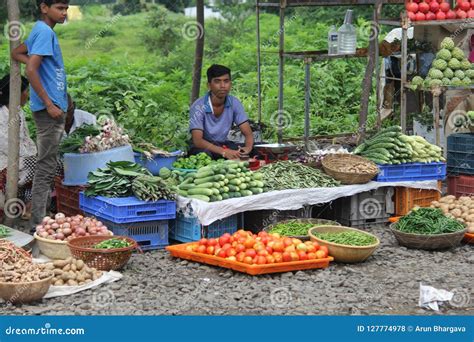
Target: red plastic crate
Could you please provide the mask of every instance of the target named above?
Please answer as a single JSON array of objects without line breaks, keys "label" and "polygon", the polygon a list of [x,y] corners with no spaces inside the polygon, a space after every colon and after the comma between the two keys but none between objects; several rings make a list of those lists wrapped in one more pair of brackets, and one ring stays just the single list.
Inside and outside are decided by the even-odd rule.
[{"label": "red plastic crate", "polygon": [[80,209],[79,200],[79,193],[85,189],[85,186],[66,186],[62,184],[62,179],[59,177],[55,177],[55,189],[56,195],[57,211],[63,213],[67,216],[84,215],[84,212]]},{"label": "red plastic crate", "polygon": [[449,175],[448,178],[448,191],[449,195],[453,195],[457,197],[463,196],[468,195],[466,196],[474,195],[474,175],[457,175],[459,176]]},{"label": "red plastic crate", "polygon": [[[395,216],[403,216],[409,213],[415,206],[422,207],[429,207],[433,201],[436,201],[440,199],[441,195],[440,191],[436,190],[431,190],[421,189],[402,187],[396,187],[395,192]],[[438,181],[438,189],[441,190],[442,181]]]}]

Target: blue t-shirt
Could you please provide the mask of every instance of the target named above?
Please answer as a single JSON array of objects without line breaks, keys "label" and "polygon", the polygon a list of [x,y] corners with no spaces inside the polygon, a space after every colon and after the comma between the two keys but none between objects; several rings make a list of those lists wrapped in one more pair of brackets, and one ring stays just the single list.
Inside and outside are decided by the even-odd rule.
[{"label": "blue t-shirt", "polygon": [[[67,84],[65,70],[61,51],[56,33],[44,21],[38,21],[34,26],[29,36],[25,42],[29,56],[34,55],[43,56],[42,62],[39,68],[39,74],[41,83],[52,102],[66,113],[68,104],[67,97]],[[46,106],[30,85],[30,106],[32,111],[37,111],[44,110]]]},{"label": "blue t-shirt", "polygon": [[210,102],[210,93],[207,93],[205,96],[200,98],[193,103],[190,110],[190,131],[197,129],[204,131],[203,138],[210,142],[226,142],[228,135],[233,123],[239,126],[249,120],[241,102],[236,97],[229,95],[226,98],[223,112],[218,118],[214,115],[212,106]]}]

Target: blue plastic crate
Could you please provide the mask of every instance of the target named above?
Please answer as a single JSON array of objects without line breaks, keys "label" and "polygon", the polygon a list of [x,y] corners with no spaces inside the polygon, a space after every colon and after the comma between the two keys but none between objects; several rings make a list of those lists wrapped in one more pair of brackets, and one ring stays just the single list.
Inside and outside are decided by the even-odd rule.
[{"label": "blue plastic crate", "polygon": [[128,223],[116,223],[106,220],[102,220],[103,224],[117,236],[126,236],[136,240],[142,250],[154,250],[163,248],[169,245],[168,234],[169,228],[169,224],[168,220],[161,220],[144,222]]},{"label": "blue plastic crate", "polygon": [[450,135],[447,139],[447,168],[449,174],[467,174],[474,175],[474,134],[466,133],[459,133]]},{"label": "blue plastic crate", "polygon": [[379,182],[406,181],[438,180],[444,180],[446,177],[446,163],[440,162],[434,162],[432,163],[410,163],[395,165],[379,165],[380,172],[374,180]]},{"label": "blue plastic crate", "polygon": [[150,171],[154,176],[159,175],[159,170],[164,167],[171,169],[173,163],[177,160],[178,156],[183,152],[179,150],[178,151],[172,152],[170,157],[165,157],[157,155],[151,160],[149,160],[140,153],[135,152],[134,154],[135,162],[141,165]]},{"label": "blue plastic crate", "polygon": [[109,198],[100,196],[94,197],[89,197],[85,196],[84,192],[81,191],[79,201],[81,210],[90,215],[116,223],[126,223],[161,220],[172,219],[176,218],[176,201],[161,200],[156,202],[149,202],[140,200],[135,197]]},{"label": "blue plastic crate", "polygon": [[239,224],[241,224],[241,214],[236,214],[214,222],[210,225],[206,226],[201,225],[197,217],[185,217],[183,214],[179,213],[174,221],[171,222],[170,227],[170,239],[182,242],[189,242],[196,241],[202,238],[216,238],[226,233],[234,234],[239,228]]}]

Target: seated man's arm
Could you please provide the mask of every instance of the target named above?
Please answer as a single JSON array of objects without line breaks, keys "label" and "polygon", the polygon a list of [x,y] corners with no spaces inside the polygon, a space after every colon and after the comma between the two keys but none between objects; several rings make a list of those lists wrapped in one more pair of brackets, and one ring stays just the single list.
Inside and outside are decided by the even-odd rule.
[{"label": "seated man's arm", "polygon": [[203,138],[204,132],[198,129],[194,129],[190,132],[192,133],[192,138],[193,144],[196,148],[201,149],[207,150],[211,152],[222,156],[228,159],[236,159],[240,158],[240,153],[235,150],[225,149],[221,147],[215,145],[209,142]]},{"label": "seated man's arm", "polygon": [[248,121],[246,121],[239,126],[240,129],[245,138],[245,147],[243,148],[244,152],[248,154],[253,149],[254,141],[253,133],[250,125]]}]

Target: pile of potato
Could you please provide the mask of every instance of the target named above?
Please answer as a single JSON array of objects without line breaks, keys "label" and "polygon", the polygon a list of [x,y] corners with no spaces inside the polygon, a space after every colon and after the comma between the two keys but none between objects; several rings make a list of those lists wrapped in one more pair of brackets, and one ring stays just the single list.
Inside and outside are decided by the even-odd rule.
[{"label": "pile of potato", "polygon": [[52,280],[52,285],[57,286],[75,286],[87,284],[101,277],[103,272],[87,266],[82,260],[78,260],[71,257],[65,260],[55,260],[54,262],[45,264],[45,269],[52,271],[54,273],[54,277]]},{"label": "pile of potato", "polygon": [[458,199],[452,195],[447,196],[443,197],[438,201],[433,201],[430,207],[436,208],[440,208],[446,216],[455,219],[464,224],[467,228],[469,233],[474,233],[474,196],[463,196]]},{"label": "pile of potato", "polygon": [[23,259],[11,264],[0,260],[0,282],[8,282],[17,283],[32,282],[42,280],[47,278],[51,276],[51,272],[48,270],[44,270],[40,265],[34,264],[29,260]]}]

